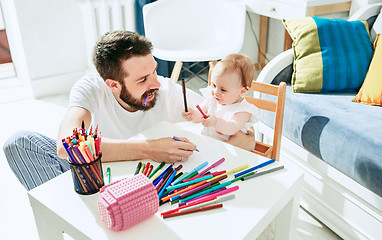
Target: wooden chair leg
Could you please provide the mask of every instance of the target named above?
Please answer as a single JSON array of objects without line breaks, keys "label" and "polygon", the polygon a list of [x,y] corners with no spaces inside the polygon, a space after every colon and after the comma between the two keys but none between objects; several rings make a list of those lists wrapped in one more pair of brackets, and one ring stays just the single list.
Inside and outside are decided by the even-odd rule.
[{"label": "wooden chair leg", "polygon": [[211,61],[209,63],[208,81],[208,85],[210,85],[211,75],[213,69],[217,63],[217,61],[215,60]]},{"label": "wooden chair leg", "polygon": [[178,61],[177,60],[175,64],[170,78],[172,78],[170,79],[176,83],[178,81],[179,77],[183,64],[182,62]]}]

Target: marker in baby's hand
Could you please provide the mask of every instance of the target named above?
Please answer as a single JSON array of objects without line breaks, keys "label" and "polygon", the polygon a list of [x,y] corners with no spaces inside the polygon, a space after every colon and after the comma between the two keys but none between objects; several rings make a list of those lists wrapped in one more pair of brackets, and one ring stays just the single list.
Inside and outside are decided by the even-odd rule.
[{"label": "marker in baby's hand", "polygon": [[199,110],[205,120],[206,119],[208,118],[207,114],[206,116],[202,110],[199,105],[196,105],[197,109]]},{"label": "marker in baby's hand", "polygon": [[146,97],[143,103],[143,106],[146,106],[149,95],[147,96]]},{"label": "marker in baby's hand", "polygon": [[[179,141],[186,142],[182,140],[174,136],[171,138],[177,141]],[[199,150],[197,149],[194,150],[199,152]]]}]

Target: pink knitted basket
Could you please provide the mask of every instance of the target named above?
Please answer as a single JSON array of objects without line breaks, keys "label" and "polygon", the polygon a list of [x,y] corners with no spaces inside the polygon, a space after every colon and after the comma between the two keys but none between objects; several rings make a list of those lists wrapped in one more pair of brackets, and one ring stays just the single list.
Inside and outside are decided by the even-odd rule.
[{"label": "pink knitted basket", "polygon": [[144,175],[141,173],[132,177],[122,179],[105,186],[100,189],[98,203],[98,209],[102,220],[106,225],[109,228],[115,231],[124,230],[144,220],[153,215],[158,211],[159,205],[159,199],[155,188],[150,180]]}]

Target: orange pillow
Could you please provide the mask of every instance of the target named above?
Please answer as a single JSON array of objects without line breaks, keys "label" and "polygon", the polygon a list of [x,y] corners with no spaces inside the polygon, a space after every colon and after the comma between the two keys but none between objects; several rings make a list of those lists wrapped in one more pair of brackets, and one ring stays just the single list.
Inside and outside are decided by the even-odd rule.
[{"label": "orange pillow", "polygon": [[382,34],[378,34],[374,43],[374,48],[375,48],[372,60],[370,65],[365,79],[357,95],[352,101],[372,105],[377,105],[382,106]]}]

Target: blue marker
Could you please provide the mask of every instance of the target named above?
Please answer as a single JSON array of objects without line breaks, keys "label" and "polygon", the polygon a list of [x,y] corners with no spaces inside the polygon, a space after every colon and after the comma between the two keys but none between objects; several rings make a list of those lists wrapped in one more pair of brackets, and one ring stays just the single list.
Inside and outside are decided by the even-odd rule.
[{"label": "blue marker", "polygon": [[275,162],[275,159],[270,159],[272,160],[269,160],[256,166],[241,172],[238,172],[240,173],[234,175],[235,179],[236,178],[247,173],[263,167]]},{"label": "blue marker", "polygon": [[208,165],[208,162],[207,161],[203,163],[187,174],[184,175],[179,178],[172,184],[173,186],[180,182],[181,181],[197,171],[198,171]]},{"label": "blue marker", "polygon": [[173,180],[177,172],[175,169],[172,174],[169,178],[167,182],[165,184],[159,193],[158,198],[160,199],[164,193],[166,189],[170,184]]}]

